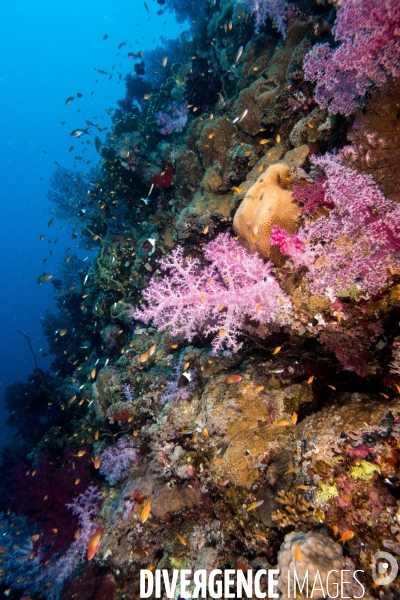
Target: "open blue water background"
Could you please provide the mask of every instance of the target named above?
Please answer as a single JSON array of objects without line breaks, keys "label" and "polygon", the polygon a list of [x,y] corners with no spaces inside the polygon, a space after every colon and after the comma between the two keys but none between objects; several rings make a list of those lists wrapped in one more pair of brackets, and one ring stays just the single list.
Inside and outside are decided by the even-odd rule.
[{"label": "open blue water background", "polygon": [[[141,0],[34,0],[0,0],[0,115],[1,121],[0,144],[0,274],[1,296],[0,341],[0,443],[6,443],[8,431],[4,424],[7,415],[2,400],[5,387],[15,381],[25,381],[35,365],[25,339],[17,333],[17,328],[30,337],[41,368],[48,368],[51,360],[41,358],[39,350],[47,346],[39,321],[47,309],[56,310],[51,281],[38,286],[37,279],[42,272],[54,273],[65,248],[74,244],[65,223],[56,219],[52,228],[46,226],[51,217],[46,211],[49,205],[46,196],[50,177],[55,168],[54,160],[68,168],[73,167],[73,156],[82,155],[82,148],[87,147],[79,172],[95,165],[99,157],[93,146],[81,145],[87,139],[74,140],[68,136],[73,129],[85,126],[85,118],[110,128],[111,122],[105,108],[116,108],[116,101],[125,95],[124,81],[118,84],[117,73],[133,72],[133,63],[127,57],[128,50],[135,52],[160,45],[160,35],[174,38],[185,28],[175,23],[171,14],[157,15],[160,5],[154,0],[148,0],[149,14]],[[75,96],[78,91],[84,96],[65,106],[67,96]],[[95,71],[93,67],[115,73],[112,79]],[[118,51],[118,44],[126,40],[128,44]],[[89,138],[92,142],[98,131],[94,130]],[[46,241],[39,241],[40,234],[46,234]],[[70,154],[68,150],[72,144],[75,148]],[[41,262],[46,256],[48,260],[44,266]],[[51,248],[54,256],[48,256]]]}]

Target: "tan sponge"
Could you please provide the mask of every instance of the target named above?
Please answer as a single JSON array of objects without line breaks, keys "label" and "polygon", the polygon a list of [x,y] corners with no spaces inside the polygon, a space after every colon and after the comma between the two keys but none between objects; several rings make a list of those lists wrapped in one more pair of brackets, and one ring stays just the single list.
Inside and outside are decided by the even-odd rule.
[{"label": "tan sponge", "polygon": [[293,198],[292,194],[293,184],[293,178],[289,166],[284,163],[278,163],[268,167],[248,191],[234,217],[233,226],[241,242],[250,252],[257,252],[264,258],[278,261],[281,255],[277,246],[270,247],[270,237],[271,229],[276,225],[284,229],[291,235],[297,231],[297,221],[300,208]]}]

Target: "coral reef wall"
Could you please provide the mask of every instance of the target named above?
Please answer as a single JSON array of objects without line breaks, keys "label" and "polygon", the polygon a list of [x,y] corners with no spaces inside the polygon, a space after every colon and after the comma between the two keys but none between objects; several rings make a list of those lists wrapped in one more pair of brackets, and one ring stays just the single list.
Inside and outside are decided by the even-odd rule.
[{"label": "coral reef wall", "polygon": [[[1,576],[3,588],[39,598],[138,599],[140,570],[279,569],[279,593],[286,598],[289,570],[325,573],[331,568],[361,571],[367,597],[398,598],[399,581],[392,581],[381,597],[372,570],[373,555],[381,549],[400,556],[400,262],[399,147],[399,14],[398,2],[295,2],[287,5],[282,0],[181,2],[159,0],[182,21],[189,17],[191,33],[150,53],[134,56],[134,73],[126,78],[126,96],[114,110],[112,132],[95,142],[101,162],[82,182],[59,166],[48,191],[54,214],[73,223],[73,234],[96,247],[92,262],[69,257],[53,282],[59,311],[42,319],[53,361],[51,374],[36,368],[28,383],[11,386],[5,394],[12,425],[19,441],[2,456]],[[354,582],[347,596],[358,595]],[[352,15],[362,8],[358,22]]]}]

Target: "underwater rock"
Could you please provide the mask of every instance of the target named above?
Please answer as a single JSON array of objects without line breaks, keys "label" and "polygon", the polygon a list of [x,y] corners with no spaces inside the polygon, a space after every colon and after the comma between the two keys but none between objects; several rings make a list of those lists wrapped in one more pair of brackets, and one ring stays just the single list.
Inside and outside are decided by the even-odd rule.
[{"label": "underwater rock", "polygon": [[352,434],[352,438],[358,439],[360,444],[364,441],[371,447],[382,437],[389,435],[393,418],[400,410],[400,397],[389,403],[364,394],[356,393],[350,395],[345,393],[339,401],[323,408],[322,410],[306,418],[299,426],[303,431],[303,439],[308,450],[307,459],[312,467],[318,461],[323,461],[332,466],[335,457],[339,453],[338,444],[341,440],[345,440],[348,435]]},{"label": "underwater rock", "polygon": [[376,183],[388,199],[400,201],[400,195],[398,174],[400,155],[400,133],[398,109],[398,100],[400,92],[400,78],[394,81],[390,80],[382,90],[373,94],[363,109],[358,111],[354,124],[347,137],[353,144],[344,148],[345,161],[348,166],[357,168],[359,172],[372,175]]},{"label": "underwater rock", "polygon": [[288,490],[293,482],[294,476],[293,472],[287,472],[293,470],[294,463],[293,458],[293,454],[285,449],[281,449],[268,467],[265,476],[265,480],[259,489],[256,496],[257,501],[263,501],[263,504],[257,509],[257,513],[262,523],[268,527],[275,527],[278,525],[272,520],[272,516],[279,508],[279,503],[277,499],[279,492]]},{"label": "underwater rock", "polygon": [[294,126],[289,136],[290,141],[296,148],[303,144],[307,144],[315,148],[318,143],[327,142],[329,137],[332,133],[334,126],[334,118],[328,114],[326,110],[316,108],[309,114],[298,121]]},{"label": "underwater rock", "polygon": [[105,367],[99,371],[96,381],[92,386],[92,396],[95,409],[98,417],[102,417],[109,406],[115,402],[121,400],[121,373],[116,368],[109,366],[110,367]]},{"label": "underwater rock", "polygon": [[224,455],[224,473],[230,480],[233,484],[250,489],[253,483],[258,477],[258,469],[261,465],[260,462],[263,457],[274,451],[281,446],[295,450],[296,436],[296,432],[294,427],[287,431],[282,432],[282,428],[270,427],[240,431],[234,438],[229,445]]},{"label": "underwater rock", "polygon": [[202,496],[201,491],[189,482],[185,482],[181,485],[171,486],[167,484],[158,489],[154,494],[154,499],[152,503],[151,511],[154,516],[159,519],[163,519],[169,513],[177,513],[188,508],[190,510],[199,506],[202,500]]},{"label": "underwater rock", "polygon": [[258,252],[264,259],[271,258],[279,260],[279,249],[270,247],[270,234],[273,226],[277,225],[292,234],[296,232],[299,213],[299,208],[292,196],[291,190],[293,185],[293,178],[289,166],[283,163],[279,163],[270,167],[259,177],[257,181],[248,191],[234,218],[233,227],[238,234],[240,240],[250,252]]},{"label": "underwater rock", "polygon": [[[295,63],[301,68],[301,54],[305,55],[306,47],[301,53],[298,49],[307,33],[307,25],[303,23],[290,22],[287,33],[286,44],[278,44],[267,66],[256,80],[247,87],[240,91],[239,96],[234,105],[233,110],[234,115],[241,115],[247,107],[249,111],[246,117],[240,124],[242,131],[251,136],[256,136],[264,125],[278,125],[281,121],[282,114],[288,105],[288,79],[293,78],[296,72]],[[251,48],[245,52],[251,54]],[[263,68],[266,62],[259,65]]]}]

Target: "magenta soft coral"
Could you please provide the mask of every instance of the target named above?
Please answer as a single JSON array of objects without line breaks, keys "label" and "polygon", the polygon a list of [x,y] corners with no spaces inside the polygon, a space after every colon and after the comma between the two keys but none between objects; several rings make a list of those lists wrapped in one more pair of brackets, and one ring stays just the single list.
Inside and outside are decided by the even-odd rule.
[{"label": "magenta soft coral", "polygon": [[323,107],[327,107],[333,113],[340,112],[347,116],[351,114],[362,101],[365,94],[372,85],[382,86],[389,77],[400,77],[400,2],[396,0],[343,0],[338,9],[337,20],[333,30],[336,40],[341,42],[340,46],[333,50],[326,44],[316,44],[304,61],[304,74],[306,79],[316,82],[315,96],[318,103]]},{"label": "magenta soft coral", "polygon": [[311,267],[315,259],[314,255],[310,252],[308,252],[307,246],[296,234],[290,235],[283,229],[278,226],[274,226],[271,231],[270,240],[270,245],[277,245],[283,254],[290,256],[296,266],[302,266]]},{"label": "magenta soft coral", "polygon": [[[309,267],[308,277],[311,289],[314,294],[328,297],[332,302],[340,295],[359,294],[376,294],[384,287],[389,273],[400,268],[400,204],[385,198],[370,175],[361,174],[343,165],[340,155],[327,154],[318,158],[313,156],[312,162],[324,170],[328,180],[324,183],[325,203],[331,203],[334,207],[329,214],[308,222],[301,226],[295,237],[285,236],[281,233],[273,238],[283,252],[291,256],[296,265],[301,264]],[[304,251],[302,255],[299,240],[303,245]]]},{"label": "magenta soft coral", "polygon": [[279,324],[289,323],[292,315],[292,305],[271,273],[271,263],[266,263],[256,254],[250,254],[228,234],[221,234],[204,247],[204,255],[209,264],[203,267],[199,260],[184,256],[184,250],[180,247],[175,248],[169,257],[159,262],[164,275],[161,279],[154,277],[142,295],[148,306],[137,309],[132,317],[147,323],[153,321],[158,329],[163,330],[169,327],[172,335],[183,334],[189,342],[200,330],[206,335],[214,335],[212,343],[214,353],[223,347],[235,349],[246,316],[264,324],[272,321]]},{"label": "magenta soft coral", "polygon": [[334,206],[333,202],[326,199],[325,190],[325,178],[318,176],[313,186],[305,186],[295,185],[293,191],[293,196],[299,203],[304,204],[299,213],[312,216],[317,212],[320,206],[324,206],[328,208],[333,208]]}]

